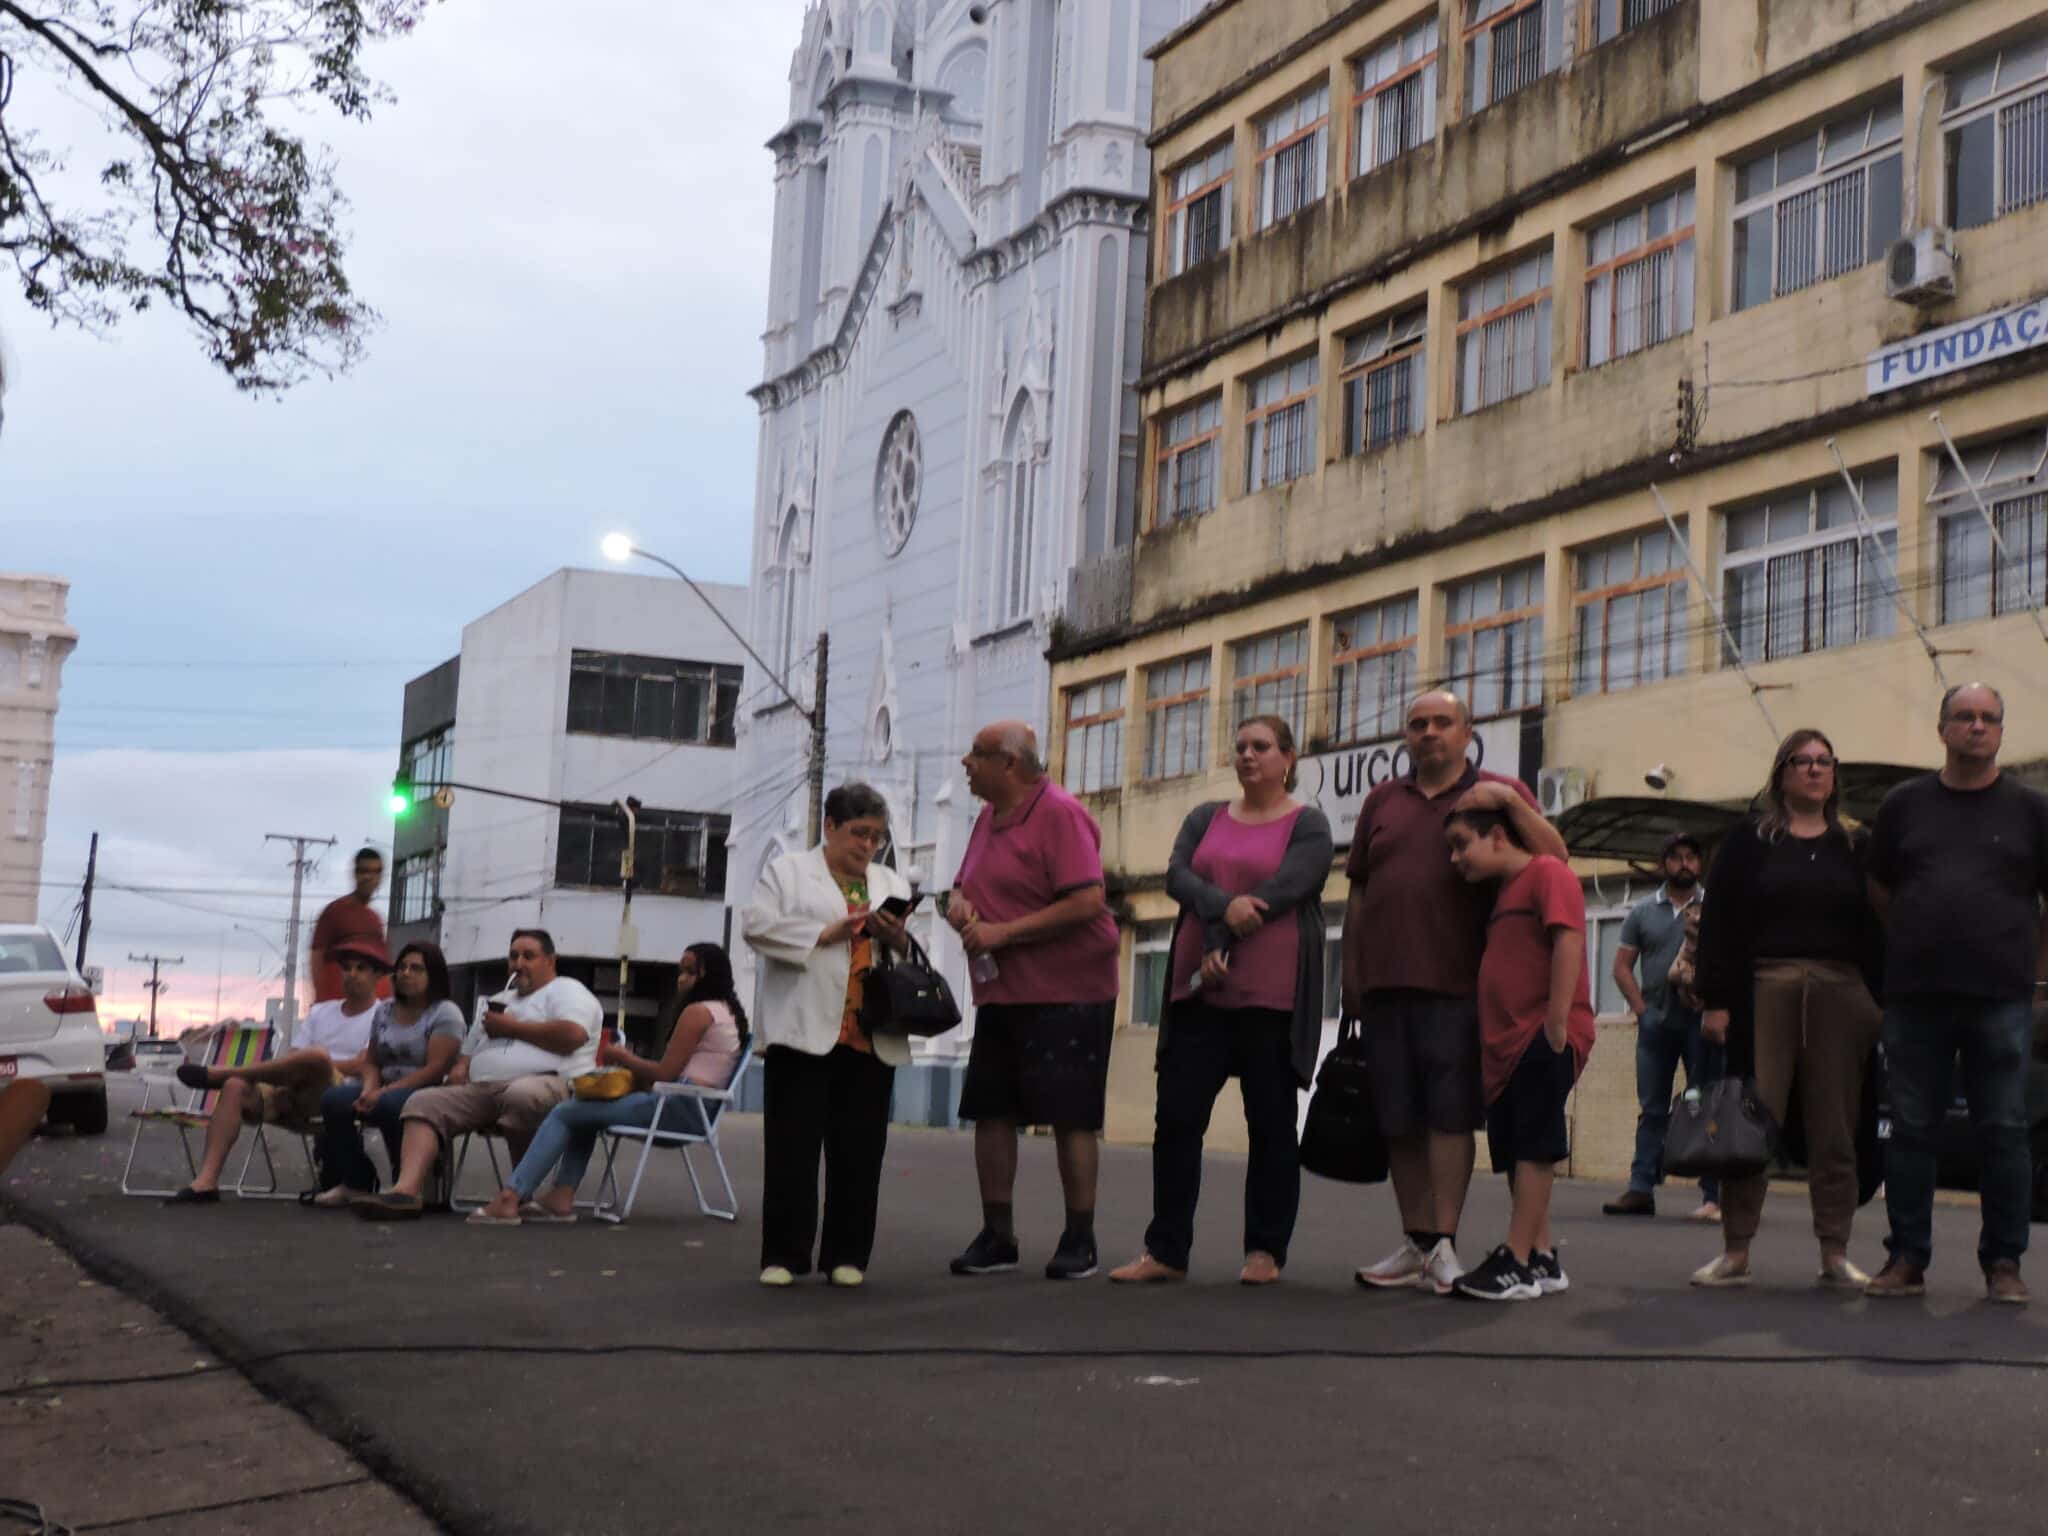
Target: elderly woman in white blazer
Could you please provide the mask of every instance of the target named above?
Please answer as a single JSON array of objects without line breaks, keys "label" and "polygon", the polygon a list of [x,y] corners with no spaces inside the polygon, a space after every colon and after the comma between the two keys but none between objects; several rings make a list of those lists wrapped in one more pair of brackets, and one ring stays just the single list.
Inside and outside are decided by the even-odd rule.
[{"label": "elderly woman in white blazer", "polygon": [[835,1286],[861,1285],[871,1255],[895,1069],[910,1060],[907,1036],[864,1033],[857,1019],[862,980],[878,942],[900,952],[906,942],[903,923],[880,910],[886,901],[912,895],[905,879],[873,858],[888,837],[887,806],[866,784],[848,783],[826,796],[822,845],[775,859],[765,868],[742,919],[742,936],[763,962],[755,1032],[764,1054],[764,1180],[761,1283],[783,1287],[813,1270],[813,1243],[819,1237],[818,1181],[821,1150],[826,1171],[827,1198],[815,1265]]}]

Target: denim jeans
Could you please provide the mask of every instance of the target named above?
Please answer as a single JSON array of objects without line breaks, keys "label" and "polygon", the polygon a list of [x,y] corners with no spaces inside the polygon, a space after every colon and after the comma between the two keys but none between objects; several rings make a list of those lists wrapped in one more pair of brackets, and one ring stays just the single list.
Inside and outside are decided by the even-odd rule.
[{"label": "denim jeans", "polygon": [[1886,1005],[1883,1028],[1893,1122],[1885,1156],[1890,1252],[1898,1259],[1925,1269],[1932,1258],[1932,1208],[1936,1183],[1938,1138],[1952,1097],[1952,1072],[1960,1055],[1963,1087],[1979,1154],[1982,1225],[1978,1253],[1980,1265],[2021,1258],[2028,1246],[2032,1175],[2024,1086],[2031,1041],[2031,1009],[2028,1001],[1945,995],[1895,997]]},{"label": "denim jeans", "polygon": [[[1636,1070],[1639,1116],[1629,1189],[1648,1194],[1661,1182],[1664,1141],[1669,1122],[1677,1067],[1683,1062],[1689,1088],[1720,1078],[1725,1073],[1725,1051],[1703,1040],[1700,1014],[1665,1003],[1650,1006],[1639,1025],[1636,1046]],[[1700,1180],[1703,1199],[1711,1202],[1719,1200],[1718,1181],[1710,1177]]]},{"label": "denim jeans", "polygon": [[363,1145],[362,1129],[371,1126],[381,1133],[394,1172],[398,1167],[401,1141],[400,1111],[415,1089],[384,1091],[369,1115],[358,1117],[354,1106],[362,1091],[360,1083],[349,1081],[327,1089],[321,1096],[321,1114],[326,1128],[320,1140],[320,1154],[328,1179],[354,1190],[371,1190],[376,1174]]},{"label": "denim jeans", "polygon": [[[600,1135],[611,1126],[647,1127],[653,1123],[658,1100],[653,1092],[641,1091],[610,1101],[568,1099],[556,1106],[541,1124],[523,1157],[507,1181],[523,1201],[531,1199],[552,1170],[556,1187],[575,1189],[584,1176]],[[662,1117],[663,1131],[697,1132],[705,1129],[702,1105],[687,1100],[671,1104]]]}]

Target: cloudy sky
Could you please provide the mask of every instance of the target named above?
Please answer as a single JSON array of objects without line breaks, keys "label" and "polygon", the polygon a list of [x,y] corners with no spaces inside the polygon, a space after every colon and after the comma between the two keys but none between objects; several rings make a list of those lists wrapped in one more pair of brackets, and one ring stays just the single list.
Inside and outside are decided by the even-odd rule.
[{"label": "cloudy sky", "polygon": [[229,1012],[255,1012],[274,981],[289,903],[290,873],[266,831],[338,837],[313,886],[321,899],[345,889],[347,853],[390,834],[381,799],[396,762],[402,683],[456,652],[463,624],[564,564],[594,564],[600,534],[623,526],[653,549],[686,553],[699,579],[744,581],[757,414],[743,391],[759,377],[772,201],[771,159],[761,145],[782,121],[804,1],[444,0],[414,37],[380,49],[374,67],[400,97],[365,128],[316,119],[307,128],[336,147],[353,210],[352,279],[385,319],[367,360],[345,380],[305,383],[280,402],[239,397],[170,317],[130,321],[105,340],[47,326],[0,280],[0,338],[13,368],[0,454],[0,568],[66,577],[81,646],[65,675],[41,914],[61,931],[74,908],[91,830],[103,834],[91,958],[109,969],[103,1020],[132,1015],[143,996],[129,953],[183,954],[163,1006],[176,1019],[212,1014],[217,977]]}]

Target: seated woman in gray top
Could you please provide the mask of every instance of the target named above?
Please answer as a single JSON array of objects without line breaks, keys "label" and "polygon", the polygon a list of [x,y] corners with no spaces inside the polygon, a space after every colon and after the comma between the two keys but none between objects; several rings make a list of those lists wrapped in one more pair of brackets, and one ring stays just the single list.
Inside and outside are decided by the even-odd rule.
[{"label": "seated woman in gray top", "polygon": [[325,1128],[321,1141],[328,1186],[310,1200],[321,1208],[345,1208],[351,1195],[368,1194],[376,1175],[363,1146],[362,1127],[373,1126],[382,1134],[393,1169],[398,1165],[401,1109],[415,1091],[443,1083],[456,1060],[467,1025],[462,1013],[450,997],[450,976],[443,952],[432,942],[416,941],[401,948],[393,969],[393,997],[376,1003],[360,1081],[342,1082],[323,1091],[319,1107]]}]

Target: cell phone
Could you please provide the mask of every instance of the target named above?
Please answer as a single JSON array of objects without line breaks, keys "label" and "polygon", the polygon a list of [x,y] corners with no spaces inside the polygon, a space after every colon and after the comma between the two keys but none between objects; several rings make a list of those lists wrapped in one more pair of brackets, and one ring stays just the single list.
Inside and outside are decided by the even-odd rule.
[{"label": "cell phone", "polygon": [[898,896],[886,899],[877,910],[900,922],[923,901],[924,897],[921,891],[908,898]]}]

